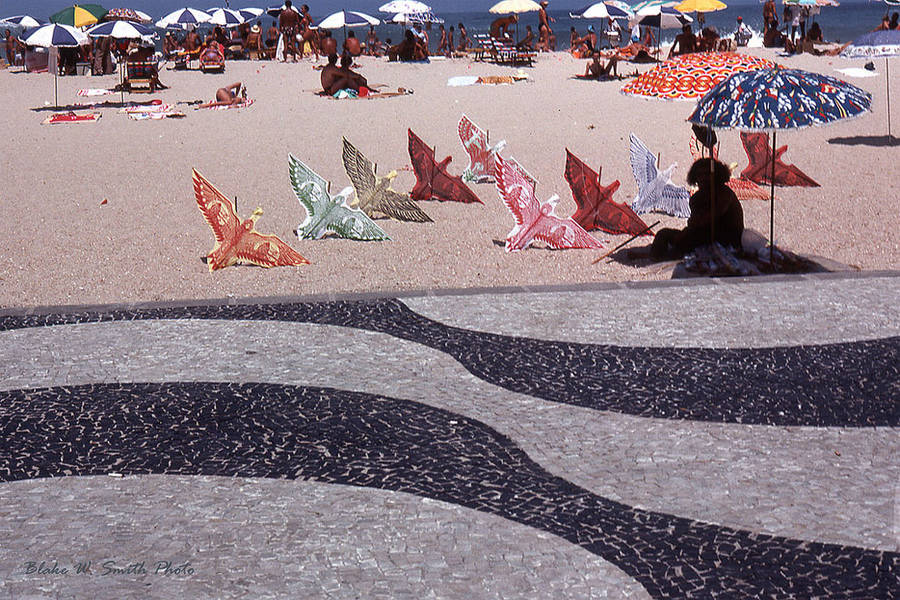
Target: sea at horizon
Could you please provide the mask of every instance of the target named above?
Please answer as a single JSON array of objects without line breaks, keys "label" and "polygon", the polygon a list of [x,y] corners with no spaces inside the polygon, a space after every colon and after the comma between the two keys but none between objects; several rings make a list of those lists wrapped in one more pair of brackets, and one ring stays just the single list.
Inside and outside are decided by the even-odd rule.
[{"label": "sea at horizon", "polygon": [[[812,19],[819,22],[827,41],[846,42],[876,27],[883,15],[900,10],[880,2],[854,0],[843,2],[840,6],[822,8],[821,13]],[[444,19],[446,28],[464,23],[470,34],[487,32],[491,23],[497,16],[487,12],[492,1],[482,2],[467,0],[453,2],[446,0],[431,2],[437,16]],[[742,16],[745,23],[757,32],[762,29],[762,4],[757,0],[728,1],[728,9],[706,15],[706,24],[715,26],[723,36],[733,32],[737,16]],[[557,20],[554,24],[558,49],[566,49],[569,45],[569,31],[572,26],[583,36],[589,24],[600,25],[599,21],[570,18],[569,13],[590,2],[565,2],[557,0],[551,3],[549,15]],[[7,0],[0,5],[0,18],[25,13],[45,21],[51,14],[72,4],[64,0],[33,1],[23,0]],[[381,19],[389,16],[378,12],[378,8],[385,0],[327,0],[322,2],[308,1],[314,19],[320,20],[332,12],[345,8],[365,12]],[[111,3],[117,6],[124,5],[144,11],[156,19],[189,3],[205,10],[216,1],[188,3],[183,0],[127,0]],[[402,25],[383,24],[376,29],[381,40],[391,39],[397,41],[402,33]],[[537,30],[537,13],[527,13],[520,16],[519,37],[524,35],[526,24]],[[663,43],[671,42],[677,31],[671,28],[662,32]],[[232,8],[253,5],[252,0],[229,3]],[[437,36],[431,34],[432,47],[437,45]],[[261,20],[266,24],[272,19],[264,15]],[[779,1],[778,8],[780,16],[782,7]],[[337,38],[342,38],[341,32],[337,32]]]}]

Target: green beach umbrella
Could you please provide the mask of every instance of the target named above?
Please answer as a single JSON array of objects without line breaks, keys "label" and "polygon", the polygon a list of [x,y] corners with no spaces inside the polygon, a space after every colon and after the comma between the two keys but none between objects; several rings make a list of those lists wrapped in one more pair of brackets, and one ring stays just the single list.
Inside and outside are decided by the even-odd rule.
[{"label": "green beach umbrella", "polygon": [[54,23],[63,24],[79,28],[95,24],[107,14],[108,10],[99,5],[95,4],[85,4],[83,5],[74,5],[58,12],[50,17],[50,21]]}]

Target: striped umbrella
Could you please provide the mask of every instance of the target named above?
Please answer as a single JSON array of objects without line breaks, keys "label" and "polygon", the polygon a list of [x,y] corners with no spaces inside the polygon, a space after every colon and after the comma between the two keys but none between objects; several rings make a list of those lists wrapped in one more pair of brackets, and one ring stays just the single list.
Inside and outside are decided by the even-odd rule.
[{"label": "striped umbrella", "polygon": [[98,24],[92,27],[85,32],[89,37],[111,37],[117,39],[139,39],[145,37],[149,37],[154,35],[154,30],[142,24],[125,20],[117,20]]},{"label": "striped umbrella", "polygon": [[261,8],[249,7],[246,8],[238,9],[237,12],[243,17],[245,21],[249,21],[260,16],[266,11]]},{"label": "striped umbrella", "polygon": [[[775,156],[776,134],[779,129],[795,129],[824,124],[861,115],[871,109],[871,94],[842,80],[812,72],[776,67],[769,69],[740,72],[719,83],[699,101],[688,121],[702,126],[719,129],[727,128],[748,131],[772,131],[772,155]],[[774,177],[775,160],[772,164],[770,211],[770,262],[774,243]]]},{"label": "striped umbrella", "polygon": [[427,13],[432,11],[432,8],[426,4],[417,0],[394,0],[379,7],[378,11],[394,14],[400,13],[404,14]]},{"label": "striped umbrella", "polygon": [[[32,31],[23,41],[24,45],[48,48],[53,47],[77,47],[88,43],[89,39],[85,34],[71,26],[52,23],[40,27]],[[54,87],[55,105],[58,106],[58,93],[57,78],[58,74],[57,69],[52,69],[54,76]]]},{"label": "striped umbrella", "polygon": [[156,26],[162,29],[170,27],[175,27],[186,28],[190,26],[195,26],[210,21],[210,15],[203,11],[192,8],[183,8],[170,13],[156,22]]},{"label": "striped umbrella", "polygon": [[44,24],[40,21],[28,15],[19,15],[0,19],[0,23],[7,25],[12,25],[20,27],[24,29],[30,29]]},{"label": "striped umbrella", "polygon": [[50,17],[50,22],[81,28],[96,23],[105,16],[108,11],[100,5],[94,4],[86,4],[82,5],[74,5],[64,9],[56,13]]},{"label": "striped umbrella", "polygon": [[569,13],[572,18],[599,19],[607,18],[611,19],[622,18],[628,19],[632,18],[634,14],[628,5],[614,0],[609,1],[599,2],[587,6],[577,11]]},{"label": "striped umbrella", "polygon": [[247,20],[237,11],[229,9],[220,8],[211,13],[209,23],[222,26],[226,28],[235,27],[242,24]]}]

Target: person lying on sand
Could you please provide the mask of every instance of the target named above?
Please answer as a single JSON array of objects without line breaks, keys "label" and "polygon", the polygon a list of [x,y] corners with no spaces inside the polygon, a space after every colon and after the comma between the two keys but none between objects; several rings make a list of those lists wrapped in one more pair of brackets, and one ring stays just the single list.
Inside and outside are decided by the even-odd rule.
[{"label": "person lying on sand", "polygon": [[609,57],[605,65],[601,60],[601,56],[599,51],[593,51],[591,60],[587,64],[583,78],[594,79],[598,80],[607,79],[614,77],[618,77],[617,66],[618,58],[615,54]]},{"label": "person lying on sand", "polygon": [[218,106],[223,106],[236,105],[246,101],[247,97],[246,93],[246,89],[241,82],[236,82],[224,88],[219,88],[216,93],[216,100],[208,103],[200,104],[197,108],[208,108]]}]

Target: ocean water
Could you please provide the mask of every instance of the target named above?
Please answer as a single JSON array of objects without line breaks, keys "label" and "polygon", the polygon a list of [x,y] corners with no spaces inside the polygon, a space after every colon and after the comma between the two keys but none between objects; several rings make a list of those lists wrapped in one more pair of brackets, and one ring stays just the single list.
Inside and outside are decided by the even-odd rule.
[{"label": "ocean water", "polygon": [[[900,8],[889,6],[880,1],[851,0],[842,2],[839,7],[824,7],[814,19],[818,21],[827,41],[844,42],[876,27],[885,14],[895,12]],[[487,11],[493,0],[431,0],[436,15],[445,20],[445,28],[463,22],[470,33],[486,33],[495,17]],[[742,16],[745,23],[755,31],[762,30],[762,4],[757,0],[726,0],[728,9],[706,15],[706,24],[715,26],[723,36],[734,31],[737,16]],[[574,26],[581,36],[590,24],[600,27],[600,22],[569,18],[569,13],[592,2],[588,0],[571,1],[552,0],[548,13],[557,21],[552,25],[558,41],[557,49],[568,48],[570,28]],[[157,19],[172,11],[187,5],[207,10],[212,5],[226,5],[226,0],[193,1],[183,0],[97,0],[106,7],[127,6],[142,10]],[[28,14],[44,20],[51,14],[72,4],[72,0],[0,0],[0,17]],[[356,10],[381,18],[389,16],[378,12],[378,7],[388,0],[307,0],[314,18],[320,20],[329,14],[341,9]],[[403,35],[401,25],[382,25],[376,28],[381,41],[391,38],[395,43]],[[524,35],[526,25],[531,25],[537,32],[537,13],[520,14],[519,37]],[[229,7],[264,6],[251,0],[228,0]],[[663,43],[670,42],[678,31],[670,29],[662,32]],[[437,45],[437,26],[433,26],[430,36],[432,47]],[[271,19],[263,15],[263,24],[267,26]],[[269,0],[270,4],[281,4],[281,0]],[[340,40],[343,32],[338,31],[335,36]],[[778,1],[778,13],[780,17],[782,6]],[[358,36],[364,37],[364,32],[357,32]]]}]

